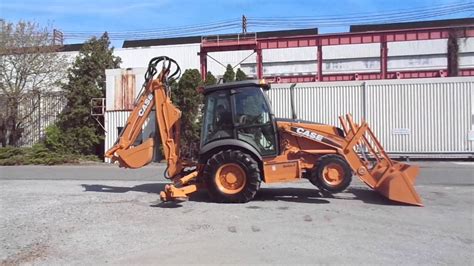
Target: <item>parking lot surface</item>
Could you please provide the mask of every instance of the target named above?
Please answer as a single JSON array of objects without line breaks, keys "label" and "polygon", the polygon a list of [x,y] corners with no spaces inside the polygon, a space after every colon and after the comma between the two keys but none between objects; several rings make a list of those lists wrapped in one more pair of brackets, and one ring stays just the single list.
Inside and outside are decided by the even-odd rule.
[{"label": "parking lot surface", "polygon": [[414,162],[422,166],[416,187],[426,207],[415,207],[391,203],[355,179],[346,192],[330,196],[322,194],[306,180],[285,184],[263,185],[255,200],[245,204],[218,204],[209,202],[205,192],[196,193],[188,202],[167,204],[159,203],[158,194],[167,182],[162,177],[165,165],[155,165],[136,170],[129,170],[107,165],[73,166],[38,166],[0,167],[0,264],[240,264],[415,264],[474,265],[473,223],[474,189],[474,164],[467,162]]}]

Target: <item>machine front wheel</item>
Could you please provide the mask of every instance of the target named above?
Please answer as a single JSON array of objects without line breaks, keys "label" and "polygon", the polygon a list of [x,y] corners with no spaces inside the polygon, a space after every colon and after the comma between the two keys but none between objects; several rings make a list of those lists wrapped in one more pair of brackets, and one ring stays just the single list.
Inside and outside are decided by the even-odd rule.
[{"label": "machine front wheel", "polygon": [[209,158],[203,170],[203,177],[210,196],[215,202],[240,203],[248,202],[253,199],[260,186],[260,170],[257,163],[250,155],[238,150],[224,150],[226,151],[221,151]]},{"label": "machine front wheel", "polygon": [[338,193],[344,191],[350,184],[352,180],[352,172],[350,167],[346,161],[341,156],[335,155],[328,155],[321,157],[315,169],[312,173],[309,179],[312,184],[325,191],[332,193]]}]

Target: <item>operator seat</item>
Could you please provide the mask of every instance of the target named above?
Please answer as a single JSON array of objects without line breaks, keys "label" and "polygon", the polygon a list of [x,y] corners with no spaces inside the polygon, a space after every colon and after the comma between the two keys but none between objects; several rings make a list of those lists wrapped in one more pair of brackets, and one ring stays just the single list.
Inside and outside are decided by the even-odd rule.
[{"label": "operator seat", "polygon": [[232,121],[232,113],[226,109],[223,105],[218,105],[216,109],[216,115],[215,132],[212,137],[213,139],[228,138],[232,137],[233,122]]}]

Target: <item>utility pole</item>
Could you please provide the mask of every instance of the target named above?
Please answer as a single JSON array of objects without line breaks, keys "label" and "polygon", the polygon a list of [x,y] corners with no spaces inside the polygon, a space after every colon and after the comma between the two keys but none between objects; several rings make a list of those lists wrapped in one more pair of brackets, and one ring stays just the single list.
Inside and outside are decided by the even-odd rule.
[{"label": "utility pole", "polygon": [[60,31],[56,29],[53,29],[53,45],[63,45],[64,37],[63,38],[63,33]]},{"label": "utility pole", "polygon": [[247,32],[247,19],[244,14],[243,16],[242,14],[242,34],[246,34]]}]

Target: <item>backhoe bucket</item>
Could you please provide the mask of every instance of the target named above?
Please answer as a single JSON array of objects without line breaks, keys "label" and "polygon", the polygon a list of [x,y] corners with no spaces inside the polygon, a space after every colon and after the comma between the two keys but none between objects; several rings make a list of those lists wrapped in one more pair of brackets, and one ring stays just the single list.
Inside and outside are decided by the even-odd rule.
[{"label": "backhoe bucket", "polygon": [[347,144],[344,148],[344,155],[354,171],[364,183],[389,199],[395,201],[412,205],[423,206],[421,199],[414,187],[415,181],[419,171],[419,167],[393,161],[388,156],[371,130],[364,121],[360,126],[354,123],[350,115],[346,115],[347,125],[344,118],[340,116],[340,121],[345,132]]},{"label": "backhoe bucket", "polygon": [[152,138],[148,139],[141,144],[135,147],[125,150],[119,150],[115,153],[117,153],[117,158],[121,166],[133,169],[139,168],[150,163],[153,158],[154,142]]}]

